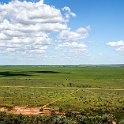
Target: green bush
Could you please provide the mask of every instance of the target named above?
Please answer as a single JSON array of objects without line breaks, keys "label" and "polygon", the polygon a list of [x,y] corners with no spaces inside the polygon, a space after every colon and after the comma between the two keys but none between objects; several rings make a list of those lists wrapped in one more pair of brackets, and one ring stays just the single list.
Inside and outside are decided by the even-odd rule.
[{"label": "green bush", "polygon": [[124,120],[122,120],[118,123],[120,124],[124,124]]}]

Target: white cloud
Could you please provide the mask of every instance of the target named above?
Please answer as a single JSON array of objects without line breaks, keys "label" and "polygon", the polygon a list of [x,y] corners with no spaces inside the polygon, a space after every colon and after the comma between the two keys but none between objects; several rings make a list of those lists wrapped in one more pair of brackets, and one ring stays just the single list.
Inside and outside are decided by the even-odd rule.
[{"label": "white cloud", "polygon": [[0,51],[7,52],[19,52],[32,53],[32,52],[41,54],[43,51],[43,54],[50,44],[51,44],[52,40],[53,39],[49,38],[49,34],[52,32],[58,32],[62,30],[64,30],[68,28],[66,23],[65,22],[60,10],[48,5],[44,4],[42,0],[36,3],[24,1],[20,1],[17,0],[13,1],[12,1],[7,4],[0,4]]},{"label": "white cloud", "polygon": [[87,45],[83,44],[84,43],[70,42],[66,42],[62,44],[60,44],[55,48],[62,51],[63,51],[66,57],[70,56],[68,57],[72,56],[71,57],[73,56],[74,58],[74,55],[78,55],[86,52],[87,50]]},{"label": "white cloud", "polygon": [[116,47],[116,51],[124,51],[124,41],[122,40],[114,42],[109,42],[106,44],[112,47]]},{"label": "white cloud", "polygon": [[89,26],[85,28],[83,27],[79,28],[75,31],[71,31],[68,29],[69,30],[64,30],[61,32],[60,33],[58,37],[58,38],[61,42],[62,39],[62,41],[73,42],[77,42],[86,38],[87,38],[89,33],[90,27]]},{"label": "white cloud", "polygon": [[124,51],[124,46],[122,46],[116,49],[118,51]]},{"label": "white cloud", "polygon": [[65,22],[66,20],[68,22],[70,17],[75,17],[76,15],[77,14],[73,13],[69,7],[65,6],[62,10],[64,11]]},{"label": "white cloud", "polygon": [[71,42],[65,42],[67,43],[60,44],[59,43],[58,48],[62,49],[63,47],[75,49],[85,50],[87,46],[83,44],[80,44],[76,42],[69,43]]},{"label": "white cloud", "polygon": [[110,46],[118,47],[119,46],[124,46],[124,41],[120,40],[122,41],[110,42],[106,43]]},{"label": "white cloud", "polygon": [[60,42],[61,43],[57,45],[56,49],[60,50],[64,52],[65,57],[71,57],[71,58],[75,56],[79,56],[78,55],[86,53],[88,48],[86,44],[83,40],[87,38],[89,34],[90,28],[90,26],[86,26],[88,27],[83,28],[85,27],[81,27],[77,29],[75,31],[71,31],[69,28],[67,30],[63,30],[59,33],[58,38],[58,39]]},{"label": "white cloud", "polygon": [[56,45],[57,50],[58,49],[65,49],[64,51],[82,52],[87,50],[87,45],[83,44],[85,43],[79,43],[84,39],[88,37],[90,28],[89,26],[84,28],[85,27],[81,27],[73,31],[68,27],[67,22],[69,21],[70,17],[75,17],[76,15],[77,14],[73,13],[69,7],[64,7],[61,12],[61,10],[54,7],[46,4],[41,0],[38,2],[31,2],[14,0],[6,4],[0,4],[0,53],[14,54],[24,54],[31,55],[32,53],[39,54],[44,54],[47,50],[48,48],[53,42],[52,38],[50,38],[52,32],[57,32],[58,36],[56,34],[57,40],[64,42],[61,44]]}]

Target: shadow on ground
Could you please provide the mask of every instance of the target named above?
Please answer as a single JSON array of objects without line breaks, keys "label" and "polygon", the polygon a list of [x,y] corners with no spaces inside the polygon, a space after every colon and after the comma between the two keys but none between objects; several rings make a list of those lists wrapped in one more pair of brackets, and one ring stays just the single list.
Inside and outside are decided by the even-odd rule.
[{"label": "shadow on ground", "polygon": [[0,76],[5,76],[3,77],[12,76],[32,76],[29,74],[18,72],[14,72],[6,71],[4,72],[0,72]]},{"label": "shadow on ground", "polygon": [[46,73],[51,74],[55,73],[59,73],[61,72],[53,71],[30,71],[28,72],[35,73]]},{"label": "shadow on ground", "polygon": [[61,72],[51,71],[22,71],[18,72],[8,71],[3,71],[5,72],[0,72],[0,76],[4,77],[15,76],[32,76],[36,74],[37,73],[51,74],[56,74]]}]

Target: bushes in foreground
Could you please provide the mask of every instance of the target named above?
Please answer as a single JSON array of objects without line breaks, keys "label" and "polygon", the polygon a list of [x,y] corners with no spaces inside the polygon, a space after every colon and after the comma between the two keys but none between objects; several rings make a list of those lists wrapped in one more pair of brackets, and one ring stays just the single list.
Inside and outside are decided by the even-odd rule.
[{"label": "bushes in foreground", "polygon": [[[108,120],[113,119],[113,115],[108,114],[98,115],[92,116],[76,115],[72,117],[67,115],[67,116],[62,115],[60,116],[55,115],[47,116],[39,116],[41,115],[34,116],[30,116],[18,115],[14,115],[3,113],[1,111],[0,116],[0,124],[108,124]],[[123,123],[122,121],[120,124]]]},{"label": "bushes in foreground", "polygon": [[71,121],[64,116],[55,116],[57,115],[49,116],[41,116],[39,115],[35,116],[31,116],[17,115],[12,115],[8,114],[8,115],[5,113],[0,113],[0,124],[71,124]]}]

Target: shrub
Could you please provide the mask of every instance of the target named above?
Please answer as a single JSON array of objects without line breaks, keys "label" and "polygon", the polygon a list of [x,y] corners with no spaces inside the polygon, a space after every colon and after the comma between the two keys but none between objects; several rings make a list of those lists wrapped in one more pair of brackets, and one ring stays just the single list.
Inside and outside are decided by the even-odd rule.
[{"label": "shrub", "polygon": [[77,120],[78,124],[85,124],[85,116],[79,115],[76,116],[76,122]]},{"label": "shrub", "polygon": [[124,124],[124,120],[122,120],[118,123],[120,124]]}]

